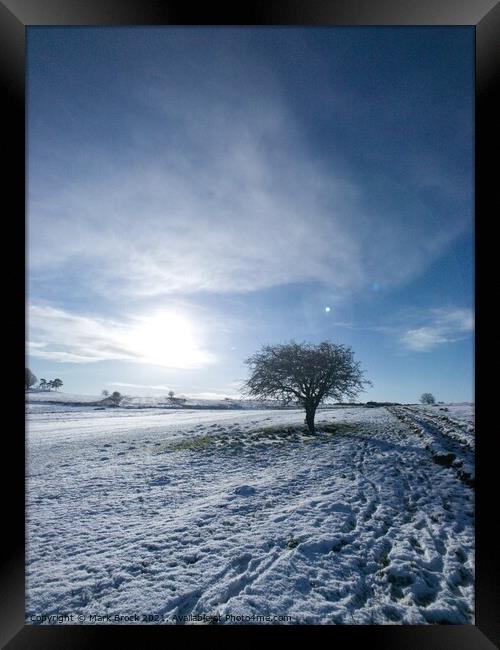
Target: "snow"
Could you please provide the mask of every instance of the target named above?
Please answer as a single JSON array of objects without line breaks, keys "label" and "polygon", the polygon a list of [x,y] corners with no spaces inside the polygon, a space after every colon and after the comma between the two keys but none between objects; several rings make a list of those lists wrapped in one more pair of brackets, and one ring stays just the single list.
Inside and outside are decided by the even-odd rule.
[{"label": "snow", "polygon": [[[85,617],[85,624],[128,623],[261,623],[379,624],[474,623],[474,492],[462,473],[473,465],[472,405],[461,405],[461,411],[451,410],[440,412],[438,407],[353,407],[318,411],[317,421],[337,425],[336,432],[320,427],[314,438],[302,431],[304,413],[297,410],[212,410],[144,408],[95,411],[90,407],[54,412],[29,411],[27,417],[27,623],[49,622],[44,617],[66,614]],[[441,464],[435,455],[451,448],[460,466]],[[450,417],[461,426],[436,418],[436,413]]]},{"label": "snow", "polygon": [[98,395],[89,395],[73,394],[60,391],[51,391],[31,390],[26,393],[26,397],[29,403],[38,402],[36,403],[51,402],[69,403],[74,402],[78,403],[93,402],[102,399],[102,396]]},{"label": "snow", "polygon": [[[189,408],[200,409],[252,409],[275,408],[280,405],[275,401],[225,398],[215,399],[187,398],[181,395],[175,396],[173,400],[166,396],[135,396],[123,395],[120,404],[120,409],[173,409],[177,410]],[[26,413],[35,413],[69,412],[74,411],[103,409],[110,406],[102,395],[83,395],[71,394],[60,391],[47,391],[34,390],[26,392]],[[333,406],[329,408],[343,408],[340,406]]]},{"label": "snow", "polygon": [[398,406],[388,409],[401,420],[411,426],[417,434],[423,439],[426,449],[430,451],[436,461],[453,466],[462,480],[473,482],[475,475],[474,464],[475,436],[475,429],[471,418],[456,420],[429,408],[402,407]]}]

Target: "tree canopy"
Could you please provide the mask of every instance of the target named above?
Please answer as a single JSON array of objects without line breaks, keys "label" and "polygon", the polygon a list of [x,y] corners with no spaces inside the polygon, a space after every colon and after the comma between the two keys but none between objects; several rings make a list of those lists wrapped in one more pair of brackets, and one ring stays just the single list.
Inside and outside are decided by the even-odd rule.
[{"label": "tree canopy", "polygon": [[38,380],[36,376],[34,374],[29,368],[25,368],[25,389],[29,389],[30,388],[36,384]]},{"label": "tree canopy", "polygon": [[359,362],[355,361],[352,349],[348,346],[325,341],[317,345],[292,341],[286,344],[270,345],[264,346],[244,362],[249,366],[251,374],[244,387],[244,392],[250,397],[279,400],[283,403],[296,402],[306,410],[306,421],[310,431],[314,433],[314,415],[319,404],[328,399],[339,401],[346,398],[352,399],[371,383],[365,379]]}]

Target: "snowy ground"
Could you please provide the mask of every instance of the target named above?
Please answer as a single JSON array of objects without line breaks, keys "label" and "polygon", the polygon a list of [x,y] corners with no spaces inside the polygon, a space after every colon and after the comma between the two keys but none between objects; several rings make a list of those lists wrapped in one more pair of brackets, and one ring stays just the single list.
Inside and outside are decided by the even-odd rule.
[{"label": "snowy ground", "polygon": [[[146,396],[135,396],[123,395],[120,404],[120,409],[145,409],[149,408],[162,409],[187,409],[191,408],[234,409],[252,409],[275,408],[278,404],[274,401],[224,398],[216,399],[206,399],[178,396],[171,400],[168,395]],[[96,407],[104,408],[102,403],[104,398],[102,395],[89,395],[69,394],[65,392],[32,390],[26,393],[26,413],[41,413],[89,410],[97,410]]]},{"label": "snowy ground", "polygon": [[[312,438],[294,430],[305,418],[300,411],[105,410],[84,409],[53,412],[30,411],[27,417],[27,623],[47,621],[43,616],[79,615],[84,623],[130,622],[113,616],[127,616],[131,622],[173,623],[220,615],[219,623],[275,622],[341,624],[474,623],[474,493],[468,472],[473,469],[473,405],[447,412],[431,407],[348,408],[320,411],[316,420],[337,424],[337,432],[323,432]],[[447,453],[449,462],[442,463],[438,454]],[[267,621],[252,616],[270,616]]]}]

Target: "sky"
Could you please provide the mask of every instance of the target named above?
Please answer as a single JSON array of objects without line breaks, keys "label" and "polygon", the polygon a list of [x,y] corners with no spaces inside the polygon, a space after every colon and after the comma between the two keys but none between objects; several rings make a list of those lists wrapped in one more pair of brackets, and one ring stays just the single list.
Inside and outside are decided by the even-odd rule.
[{"label": "sky", "polygon": [[473,401],[474,397],[474,27],[207,28],[203,27],[89,28],[27,27],[27,133],[27,364],[38,378],[61,378],[68,393],[99,394],[103,388],[133,395],[174,393],[197,397],[237,396],[248,372],[243,361],[264,345],[296,340],[317,343],[325,339],[350,346],[372,384],[358,399],[416,402],[423,392],[432,392],[438,401]]}]

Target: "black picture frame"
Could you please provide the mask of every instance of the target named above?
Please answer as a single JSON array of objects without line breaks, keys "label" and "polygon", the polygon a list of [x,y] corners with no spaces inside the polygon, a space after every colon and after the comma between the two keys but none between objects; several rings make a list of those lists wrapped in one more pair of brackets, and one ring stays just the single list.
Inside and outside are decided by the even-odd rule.
[{"label": "black picture frame", "polygon": [[[482,257],[494,259],[491,241],[484,232],[494,211],[494,188],[498,181],[498,139],[494,134],[500,110],[496,80],[500,77],[500,4],[494,0],[436,0],[432,3],[412,0],[261,0],[228,10],[212,3],[195,8],[184,2],[152,0],[0,0],[0,78],[5,91],[4,106],[7,110],[4,124],[13,146],[4,146],[4,205],[9,205],[8,220],[14,231],[5,241],[17,254],[8,269],[20,314],[24,314],[22,287],[15,288],[15,277],[21,285],[25,276],[25,30],[32,25],[232,25],[433,25],[438,26],[467,25],[476,28],[476,256],[480,244]],[[262,626],[231,628],[215,626],[172,628],[168,626],[26,626],[24,622],[24,552],[25,548],[24,465],[25,458],[23,392],[16,398],[14,424],[4,430],[4,527],[0,574],[0,645],[10,649],[113,647],[125,642],[144,647],[155,647],[171,640],[174,632],[191,641],[200,640],[214,642],[241,632],[250,640],[260,638],[272,641],[290,634],[314,635],[319,631],[340,648],[353,643],[365,643],[368,647],[438,650],[490,650],[500,645],[499,556],[495,525],[496,476],[494,463],[497,431],[485,429],[487,404],[495,402],[492,391],[479,377],[481,347],[476,336],[477,468],[476,507],[476,625],[380,626]],[[24,348],[24,328],[11,324],[7,347],[13,356],[13,377],[22,371],[21,352]],[[476,290],[489,275],[476,266]],[[484,335],[483,318],[479,309],[479,329]],[[22,385],[19,376],[14,385]]]}]

